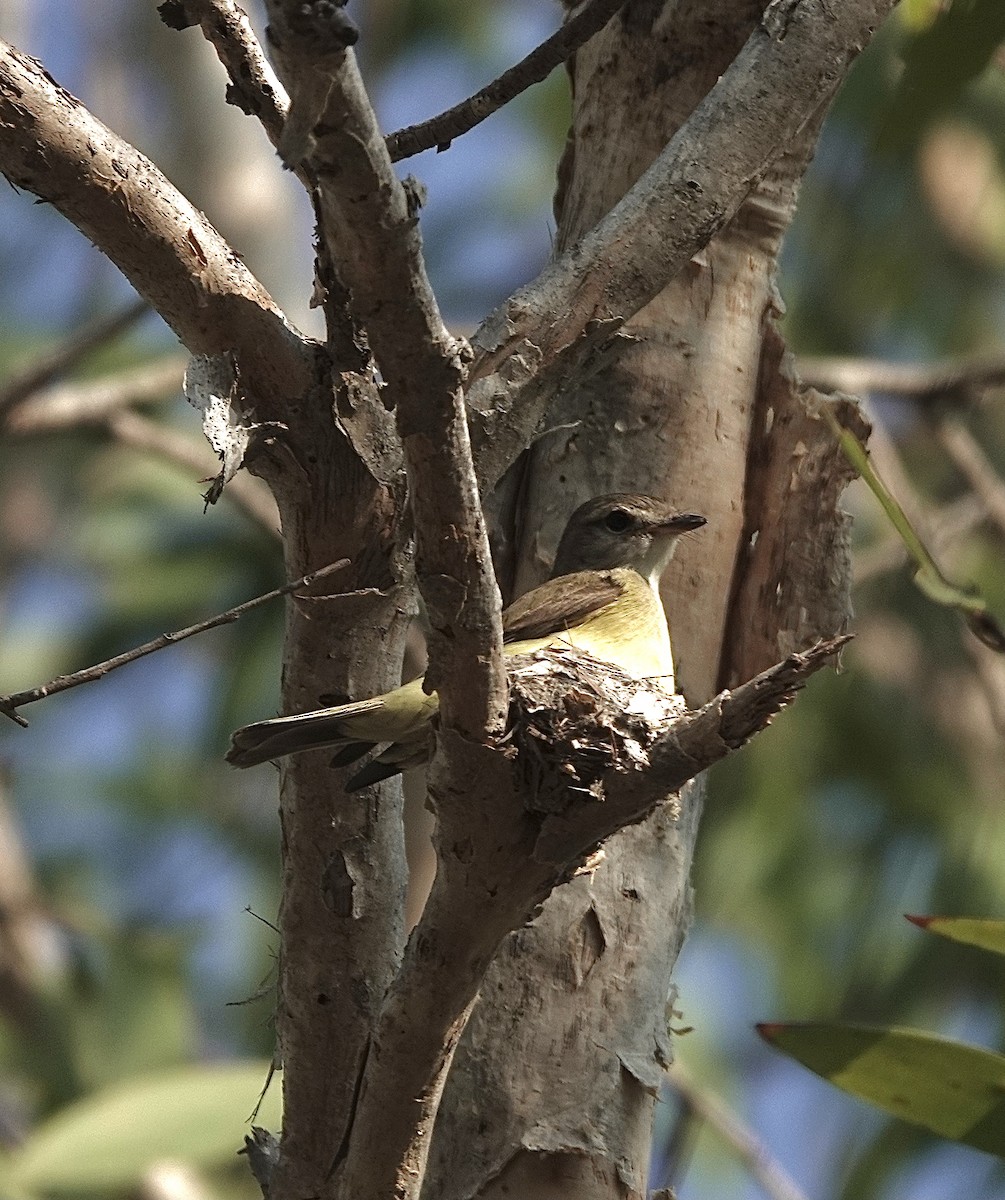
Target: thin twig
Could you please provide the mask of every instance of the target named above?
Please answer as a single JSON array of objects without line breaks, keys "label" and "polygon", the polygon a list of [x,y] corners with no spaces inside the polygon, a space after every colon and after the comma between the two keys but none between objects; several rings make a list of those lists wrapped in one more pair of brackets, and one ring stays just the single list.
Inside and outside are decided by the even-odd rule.
[{"label": "thin twig", "polygon": [[764,1142],[718,1097],[697,1085],[678,1063],[667,1074],[668,1082],[688,1110],[707,1125],[735,1152],[736,1156],[767,1195],[774,1200],[806,1200],[806,1195],[771,1154]]},{"label": "thin twig", "polygon": [[878,359],[828,356],[799,358],[797,364],[799,374],[804,383],[822,390],[838,390],[855,394],[875,392],[898,396],[922,403],[953,402],[959,405],[967,403],[987,390],[1005,385],[1005,357],[997,355],[945,360],[927,364],[901,363]]},{"label": "thin twig", "polygon": [[317,580],[324,578],[349,565],[349,559],[341,559],[285,585],[229,609],[206,620],[174,632],[167,632],[137,647],[80,671],[58,677],[36,688],[0,697],[0,712],[25,728],[29,723],[16,712],[18,708],[49,696],[101,678],[116,669],[175,643],[224,624],[231,623],[247,612],[272,600],[310,586]]},{"label": "thin twig", "polygon": [[134,324],[149,311],[149,304],[144,299],[137,299],[117,312],[100,317],[75,331],[56,347],[44,353],[29,366],[9,380],[0,391],[0,415],[4,414],[53,380],[57,375],[64,374],[93,351],[114,340]]},{"label": "thin twig", "polygon": [[[909,506],[911,518],[919,527],[936,554],[950,556],[958,549],[964,536],[992,514],[983,493],[975,485],[972,492],[933,512],[914,487],[902,464],[891,439],[880,424],[873,429],[870,441],[871,452],[888,483],[892,483],[901,501]],[[972,659],[976,681],[984,694],[990,720],[998,732],[1005,732],[1005,688],[1002,683],[1001,656],[978,638],[964,639],[963,646]],[[901,566],[907,558],[903,543],[898,536],[857,560],[855,574],[856,587],[879,573]],[[994,481],[999,487],[1001,482],[994,475]],[[960,469],[967,473],[959,461]]]},{"label": "thin twig", "polygon": [[592,0],[523,59],[469,98],[428,120],[402,129],[387,136],[386,143],[392,161],[400,161],[435,146],[439,152],[447,149],[453,139],[466,133],[528,88],[544,79],[609,22],[627,0]]},{"label": "thin twig", "polygon": [[[923,518],[926,539],[934,555],[951,566],[957,557],[956,552],[966,536],[973,532],[987,517],[987,510],[978,497],[969,492],[936,510],[925,511]],[[854,585],[858,587],[885,573],[902,568],[907,561],[907,554],[903,542],[898,535],[892,534],[878,543],[855,553],[854,561]]]}]

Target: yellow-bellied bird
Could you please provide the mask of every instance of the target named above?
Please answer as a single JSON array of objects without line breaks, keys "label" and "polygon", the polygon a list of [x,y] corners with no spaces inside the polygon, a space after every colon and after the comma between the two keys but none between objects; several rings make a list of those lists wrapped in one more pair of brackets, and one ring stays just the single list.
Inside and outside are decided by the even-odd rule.
[{"label": "yellow-bellied bird", "polygon": [[[617,666],[634,678],[660,677],[667,689],[673,691],[673,663],[668,625],[657,587],[681,534],[706,524],[703,516],[678,512],[652,496],[622,493],[601,496],[584,503],[572,515],[562,535],[550,580],[517,599],[502,615],[506,656],[528,653],[549,646],[570,646]],[[438,710],[437,693],[425,694],[421,678],[381,696],[318,710],[263,721],[236,730],[226,760],[242,768],[308,750],[337,747],[332,766],[345,766],[379,745],[384,749],[348,783],[350,790],[371,784],[428,760],[431,748],[430,723]]]}]

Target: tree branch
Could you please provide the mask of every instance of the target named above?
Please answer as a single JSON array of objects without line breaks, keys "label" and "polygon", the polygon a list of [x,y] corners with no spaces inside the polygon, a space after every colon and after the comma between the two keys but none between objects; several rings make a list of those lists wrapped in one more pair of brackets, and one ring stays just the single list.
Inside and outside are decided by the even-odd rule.
[{"label": "tree branch", "polygon": [[935,431],[937,440],[983,506],[987,514],[997,525],[1000,532],[1005,533],[1005,484],[977,441],[963,423],[957,419],[946,418],[937,422]]},{"label": "tree branch", "polygon": [[807,1200],[806,1194],[798,1187],[779,1162],[774,1159],[765,1143],[721,1100],[705,1089],[699,1087],[678,1062],[667,1074],[669,1085],[692,1114],[703,1122],[730,1147],[751,1176],[771,1200]]},{"label": "tree branch", "polygon": [[187,357],[171,355],[96,379],[55,385],[37,393],[25,393],[6,415],[5,426],[12,434],[23,436],[51,432],[86,424],[103,422],[124,408],[162,400],[181,393]]},{"label": "tree branch", "polygon": [[165,24],[176,31],[197,24],[216,52],[231,81],[226,98],[245,113],[257,117],[274,146],[279,144],[289,111],[289,97],[264,54],[245,12],[234,0],[168,0],[157,7]]},{"label": "tree branch", "polygon": [[[194,472],[202,482],[213,477],[219,464],[214,464],[204,442],[186,435],[132,411],[121,411],[107,415],[102,424],[117,441]],[[263,482],[245,472],[229,480],[222,494],[274,539],[281,539],[280,518],[274,498]]]},{"label": "tree branch", "polygon": [[275,418],[285,396],[306,391],[312,383],[313,354],[305,340],[292,329],[267,292],[208,221],[142,154],[110,131],[52,79],[38,62],[0,41],[0,168],[11,182],[51,203],[119,267],[136,289],[163,317],[191,352],[211,354],[229,351],[237,355],[260,417]]},{"label": "tree branch", "polygon": [[859,395],[878,392],[902,397],[922,404],[945,403],[964,406],[987,390],[1005,385],[1005,358],[999,355],[983,355],[924,364],[900,363],[886,360],[854,357],[807,356],[798,359],[797,368],[803,382],[822,391],[841,391]]},{"label": "tree branch", "polygon": [[469,98],[428,120],[402,129],[387,136],[386,145],[392,161],[400,161],[435,146],[438,151],[446,150],[453,139],[467,132],[533,85],[544,79],[605,25],[627,0],[590,0],[580,10],[522,60]]},{"label": "tree branch", "polygon": [[567,354],[583,357],[589,347],[608,343],[620,324],[649,302],[733,215],[762,173],[831,95],[892,5],[892,0],[847,0],[838,6],[826,0],[775,0],[735,60],[637,183],[595,228],[486,319],[473,339],[476,350],[469,391],[473,440],[482,488],[494,482],[531,439],[549,398],[536,384],[542,370],[569,379],[562,365]]},{"label": "tree branch", "polygon": [[[467,742],[448,730],[442,734],[451,751],[442,790],[436,790],[438,870],[426,908],[409,941],[404,960],[385,1003],[370,1049],[345,1170],[334,1195],[361,1200],[412,1200],[419,1194],[435,1112],[451,1058],[486,970],[504,937],[527,921],[553,888],[570,877],[597,846],[616,830],[639,821],[708,766],[739,747],[763,727],[849,639],[838,636],[792,656],[739,687],[676,720],[648,749],[649,769],[612,769],[602,776],[602,801],[588,790],[576,799],[568,792],[565,812],[538,811],[528,808],[510,758],[493,749]],[[471,803],[471,780],[487,777],[497,786],[490,808]],[[584,659],[574,655],[564,686],[571,682],[579,708],[583,694],[576,678]],[[560,651],[544,653],[561,672],[571,659]],[[579,742],[575,720],[562,747]],[[541,656],[527,656],[535,677]]]},{"label": "tree branch", "polygon": [[365,332],[382,374],[403,444],[417,539],[417,577],[431,625],[429,685],[440,692],[442,723],[477,739],[501,724],[506,694],[501,651],[501,610],[475,478],[461,388],[465,347],[451,336],[444,325],[426,274],[414,202],[396,177],[353,56],[348,51],[319,62],[313,40],[307,47],[285,4],[269,3],[270,27],[296,107],[301,79],[316,87],[317,72],[328,71],[331,87],[311,143],[309,166],[317,178],[321,228],[349,292],[354,318]]},{"label": "tree branch", "polygon": [[[26,436],[87,425],[102,427],[121,443],[155,455],[196,473],[201,480],[214,467],[206,444],[129,409],[131,405],[153,401],[181,391],[185,360],[173,356],[91,382],[60,385],[23,400],[9,413],[5,426],[15,435]],[[244,472],[231,480],[223,493],[274,538],[280,535],[280,522],[276,504],[265,484]]]},{"label": "tree branch", "polygon": [[100,317],[72,334],[54,348],[40,355],[26,368],[9,379],[0,391],[0,418],[21,404],[28,396],[46,386],[58,375],[65,373],[96,349],[114,340],[138,321],[150,310],[146,300],[136,300],[119,311]]},{"label": "tree branch", "polygon": [[29,724],[16,709],[58,693],[102,678],[110,672],[175,643],[224,624],[233,622],[249,611],[279,597],[310,586],[316,581],[326,577],[348,566],[348,560],[341,560],[313,572],[306,576],[229,609],[206,620],[177,631],[165,633],[139,646],[82,670],[55,678],[47,683],[28,690],[0,697],[0,712],[24,728]]}]

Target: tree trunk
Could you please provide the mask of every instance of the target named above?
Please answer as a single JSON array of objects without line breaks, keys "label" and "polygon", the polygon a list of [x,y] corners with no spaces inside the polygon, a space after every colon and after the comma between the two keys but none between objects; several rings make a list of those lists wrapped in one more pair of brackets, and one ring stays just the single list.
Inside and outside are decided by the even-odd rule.
[{"label": "tree trunk", "polygon": [[[424,1197],[646,1197],[654,1104],[671,1051],[667,1020],[673,996],[671,973],[691,919],[690,867],[705,786],[700,779],[685,789],[678,821],[666,807],[607,841],[601,865],[551,895],[533,925],[512,935],[492,965],[459,1048],[441,1108]],[[762,521],[755,504],[770,512],[763,486],[752,497],[748,483],[751,447],[763,444],[762,363],[767,339],[773,381],[778,373],[776,259],[820,125],[814,119],[724,230],[663,292],[626,324],[631,341],[613,363],[558,399],[546,422],[555,431],[541,439],[512,470],[497,501],[511,550],[510,585],[515,595],[541,581],[568,513],[586,497],[610,491],[649,491],[708,517],[708,526],[682,544],[663,582],[680,687],[692,705],[703,703],[721,686],[722,665],[743,660],[744,679],[767,663],[752,650],[741,654],[727,647],[729,631],[741,631],[770,594],[745,580],[744,540]],[[576,55],[573,69],[574,113],[557,196],[559,252],[573,245],[635,182],[727,66],[760,18],[762,3],[733,3],[710,16],[707,3],[631,4]],[[816,630],[837,631],[847,615],[847,562],[831,557],[827,605],[803,619],[800,646]],[[815,538],[821,526],[845,531],[835,506],[848,474],[837,468],[829,506],[820,514],[803,513],[802,538]],[[772,602],[758,627],[782,628],[785,614]],[[779,458],[798,477],[799,450],[789,440]]]}]

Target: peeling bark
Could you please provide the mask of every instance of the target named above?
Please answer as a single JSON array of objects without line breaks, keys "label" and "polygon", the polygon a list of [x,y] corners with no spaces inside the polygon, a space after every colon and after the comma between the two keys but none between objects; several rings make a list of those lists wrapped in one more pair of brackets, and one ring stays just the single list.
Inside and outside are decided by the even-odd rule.
[{"label": "peeling bark", "polygon": [[801,386],[771,313],[765,323],[760,380],[750,444],[744,527],[729,614],[729,628],[721,674],[722,687],[750,677],[776,658],[847,627],[851,614],[850,517],[840,508],[841,495],[856,474],[845,459],[827,424],[815,414],[820,405],[834,405],[840,422],[864,442],[870,429],[856,401],[844,396],[825,397]]}]

